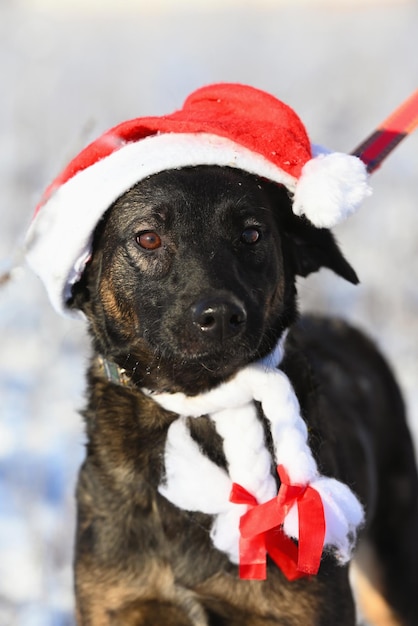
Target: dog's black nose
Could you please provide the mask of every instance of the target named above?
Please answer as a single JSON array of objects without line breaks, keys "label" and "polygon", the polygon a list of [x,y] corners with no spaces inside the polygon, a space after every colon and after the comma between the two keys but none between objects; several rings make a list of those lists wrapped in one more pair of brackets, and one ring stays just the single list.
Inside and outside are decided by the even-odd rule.
[{"label": "dog's black nose", "polygon": [[192,306],[192,322],[209,338],[220,341],[226,339],[243,331],[245,327],[247,316],[244,306],[233,296],[228,294],[213,297],[201,300]]}]

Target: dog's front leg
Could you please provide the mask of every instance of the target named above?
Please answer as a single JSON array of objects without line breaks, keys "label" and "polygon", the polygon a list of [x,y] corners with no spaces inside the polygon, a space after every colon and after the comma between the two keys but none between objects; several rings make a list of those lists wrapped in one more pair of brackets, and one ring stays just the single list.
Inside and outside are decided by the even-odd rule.
[{"label": "dog's front leg", "polygon": [[[143,507],[140,528],[135,522],[134,511],[129,507],[123,509],[114,502],[110,486],[105,497],[98,487],[96,472],[86,464],[81,471],[77,493],[78,507],[78,520],[75,557],[75,585],[77,624],[83,626],[209,626],[206,614],[195,593],[178,584],[169,561],[164,556],[164,550],[160,544],[163,540],[160,535],[159,512],[152,498],[148,505],[141,501]],[[111,508],[103,506],[104,497]]]}]

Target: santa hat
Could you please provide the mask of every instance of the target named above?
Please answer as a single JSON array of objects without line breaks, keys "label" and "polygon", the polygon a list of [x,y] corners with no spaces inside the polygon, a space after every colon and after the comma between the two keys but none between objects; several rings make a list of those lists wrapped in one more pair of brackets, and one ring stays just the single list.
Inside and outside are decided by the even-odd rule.
[{"label": "santa hat", "polygon": [[200,165],[216,165],[237,168],[285,186],[293,199],[293,213],[304,216],[317,227],[332,227],[355,211],[365,197],[370,193],[365,165],[356,157],[340,153],[313,153],[307,133],[300,119],[291,108],[271,95],[251,87],[237,84],[218,84],[201,88],[188,97],[182,109],[166,116],[138,118],[118,125],[105,133],[76,156],[47,189],[37,208],[26,238],[27,258],[30,265],[44,282],[54,307],[60,312],[68,313],[67,304],[73,284],[78,281],[90,256],[92,236],[98,222],[108,208],[125,192],[138,182],[151,175],[167,170]]}]

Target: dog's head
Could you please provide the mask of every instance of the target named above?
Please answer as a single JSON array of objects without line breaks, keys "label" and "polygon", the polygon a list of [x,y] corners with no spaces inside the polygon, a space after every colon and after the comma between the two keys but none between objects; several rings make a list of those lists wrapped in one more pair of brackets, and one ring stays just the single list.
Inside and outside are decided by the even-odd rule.
[{"label": "dog's head", "polygon": [[305,276],[325,266],[351,282],[357,282],[356,274],[342,255],[329,230],[315,228],[308,221],[293,214],[288,193],[285,188],[235,169],[213,166],[201,166],[162,172],[145,179],[121,196],[107,212],[95,231],[92,257],[81,279],[73,288],[71,307],[82,309],[88,318],[97,351],[129,370],[138,383],[152,389],[196,393],[223,380],[248,363],[267,354],[296,316],[295,277]]}]

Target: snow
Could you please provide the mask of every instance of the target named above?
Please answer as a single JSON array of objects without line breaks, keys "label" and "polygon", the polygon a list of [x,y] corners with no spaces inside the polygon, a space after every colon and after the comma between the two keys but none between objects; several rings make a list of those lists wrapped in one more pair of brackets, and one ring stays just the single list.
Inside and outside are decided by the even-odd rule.
[{"label": "snow", "polygon": [[[0,177],[2,196],[0,223],[0,260],[10,261],[19,245],[41,191],[71,156],[100,132],[127,118],[173,111],[191,90],[211,81],[242,81],[272,92],[295,108],[306,124],[313,141],[341,151],[351,151],[417,86],[418,62],[416,33],[418,14],[417,2],[331,3],[244,3],[166,2],[153,11],[145,0],[125,6],[123,12],[94,10],[83,14],[82,3],[57,3],[4,0],[0,4],[0,75],[2,79],[0,105]],[[88,351],[84,325],[55,315],[38,280],[22,268],[0,290],[0,623],[10,626],[68,626],[72,625],[72,553],[75,512],[73,494],[77,471],[83,457],[84,432],[78,410],[83,406],[84,370]],[[417,287],[418,269],[418,132],[404,141],[372,178],[374,194],[357,214],[335,230],[340,242],[363,282],[354,288],[325,271],[301,283],[301,307],[340,314],[369,331],[392,362],[407,399],[411,427],[418,443],[418,292]]]}]

